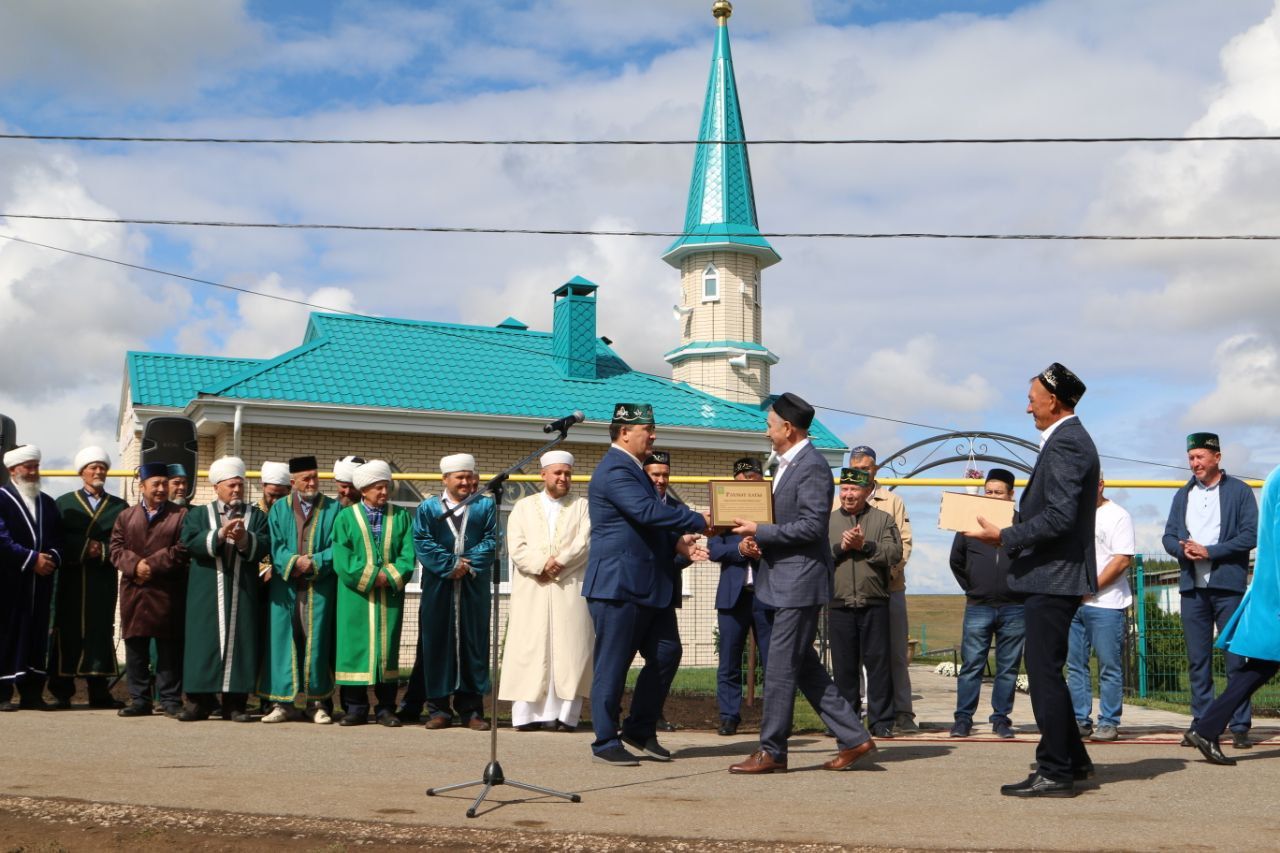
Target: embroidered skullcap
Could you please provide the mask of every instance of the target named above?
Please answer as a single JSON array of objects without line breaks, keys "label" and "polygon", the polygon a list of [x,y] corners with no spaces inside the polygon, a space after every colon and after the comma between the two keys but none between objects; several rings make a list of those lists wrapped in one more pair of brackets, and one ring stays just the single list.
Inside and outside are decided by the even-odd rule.
[{"label": "embroidered skullcap", "polygon": [[759,460],[753,457],[744,457],[735,461],[733,468],[733,474],[736,476],[741,474],[752,473],[763,475],[763,468]]},{"label": "embroidered skullcap", "polygon": [[446,475],[459,472],[477,472],[477,466],[475,458],[472,454],[461,453],[445,456],[440,461],[440,471],[442,475]]},{"label": "embroidered skullcap", "polygon": [[16,447],[4,454],[4,467],[11,468],[32,461],[40,462],[42,457],[40,449],[33,445],[28,444]]},{"label": "embroidered skullcap", "polygon": [[1056,396],[1067,407],[1073,409],[1082,397],[1086,390],[1086,386],[1075,374],[1060,363],[1054,362],[1046,368],[1036,377],[1046,389]]},{"label": "embroidered skullcap", "polygon": [[1187,451],[1198,449],[1207,449],[1217,453],[1221,452],[1220,438],[1217,434],[1205,432],[1199,432],[1187,435]]},{"label": "embroidered skullcap", "polygon": [[540,458],[540,466],[544,469],[552,465],[559,464],[563,464],[572,467],[574,464],[574,457],[569,451],[554,450],[543,454]]},{"label": "embroidered skullcap", "polygon": [[208,479],[211,484],[216,485],[225,480],[245,477],[246,470],[245,463],[238,457],[226,456],[217,460],[210,465]]},{"label": "embroidered skullcap", "polygon": [[863,469],[855,468],[841,468],[840,483],[862,487],[870,487],[873,483],[873,476],[871,472]]},{"label": "embroidered skullcap", "polygon": [[77,474],[90,464],[97,462],[102,464],[109,468],[111,463],[110,457],[103,448],[95,446],[82,448],[76,455],[73,464]]},{"label": "embroidered skullcap", "polygon": [[651,451],[645,459],[644,464],[646,466],[656,464],[670,466],[671,462],[670,452],[658,450],[656,451]]},{"label": "embroidered skullcap", "polygon": [[616,403],[611,421],[611,425],[651,425],[655,424],[653,409],[651,404],[627,403]]},{"label": "embroidered skullcap", "polygon": [[382,481],[390,482],[392,478],[392,472],[389,464],[382,460],[371,460],[361,465],[354,471],[352,483],[358,489],[362,490],[369,486]]},{"label": "embroidered skullcap", "polygon": [[288,486],[291,484],[289,466],[287,464],[278,462],[264,461],[261,466],[261,481],[263,485],[270,484],[280,486]]}]

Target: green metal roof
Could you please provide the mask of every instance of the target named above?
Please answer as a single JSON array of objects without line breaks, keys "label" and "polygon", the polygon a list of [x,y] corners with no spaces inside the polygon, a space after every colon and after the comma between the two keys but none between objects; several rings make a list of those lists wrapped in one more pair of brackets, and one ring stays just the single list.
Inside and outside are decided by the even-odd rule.
[{"label": "green metal roof", "polygon": [[227,380],[262,362],[255,359],[226,358],[207,356],[130,351],[125,355],[131,391],[131,402],[136,405],[184,408],[194,397],[199,388]]},{"label": "green metal roof", "polygon": [[[566,379],[553,358],[552,334],[509,326],[490,327],[312,313],[303,344],[271,360],[241,360],[130,352],[130,377],[134,401],[183,408],[198,396],[251,400],[553,419],[578,408],[592,421],[608,422],[618,401],[650,402],[661,425],[763,433],[766,413],[760,407],[726,401],[679,382],[633,371],[606,343],[595,340],[596,379]],[[812,436],[817,447],[838,448],[845,446],[833,433],[815,422]]]},{"label": "green metal roof", "polygon": [[[687,235],[679,238],[664,252],[664,259],[678,268],[682,257],[690,252],[718,248],[747,251],[758,256],[762,267],[779,261],[780,257],[759,232],[747,149],[746,145],[701,144],[697,145],[690,187],[684,229]],[[746,141],[733,68],[727,24],[722,20],[717,31],[699,136],[701,142]]]}]

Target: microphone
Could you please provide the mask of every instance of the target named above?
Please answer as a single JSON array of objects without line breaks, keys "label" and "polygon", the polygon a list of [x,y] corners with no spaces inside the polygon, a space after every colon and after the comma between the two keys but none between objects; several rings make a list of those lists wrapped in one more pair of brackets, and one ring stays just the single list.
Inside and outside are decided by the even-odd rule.
[{"label": "microphone", "polygon": [[544,425],[543,429],[544,433],[561,432],[566,432],[572,426],[586,420],[583,411],[575,411],[571,414]]}]

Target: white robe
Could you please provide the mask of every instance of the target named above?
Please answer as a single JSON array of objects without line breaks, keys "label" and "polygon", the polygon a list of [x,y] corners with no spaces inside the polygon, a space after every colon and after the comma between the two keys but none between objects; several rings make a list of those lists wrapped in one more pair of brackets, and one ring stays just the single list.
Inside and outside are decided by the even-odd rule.
[{"label": "white robe", "polygon": [[[512,565],[511,591],[498,698],[515,702],[513,725],[557,720],[576,725],[582,698],[590,694],[594,634],[586,599],[581,596],[582,582],[588,555],[589,527],[587,501],[579,496],[561,499],[552,536],[542,493],[521,498],[512,509],[507,528],[507,543]],[[565,567],[555,582],[539,583],[537,578],[552,555]]]}]

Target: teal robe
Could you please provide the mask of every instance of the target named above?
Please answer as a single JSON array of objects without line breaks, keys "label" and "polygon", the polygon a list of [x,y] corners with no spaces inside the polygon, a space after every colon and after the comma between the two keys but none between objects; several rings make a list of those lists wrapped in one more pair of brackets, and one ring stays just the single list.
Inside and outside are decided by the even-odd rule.
[{"label": "teal robe", "polygon": [[[83,490],[78,489],[57,498],[63,541],[63,561],[57,572],[49,671],[52,676],[116,676],[118,668],[114,639],[114,629],[119,577],[110,559],[109,544],[114,523],[128,504],[120,498],[106,493],[93,510]],[[87,554],[90,541],[101,545],[101,556],[91,559]]]},{"label": "teal robe", "polygon": [[256,506],[248,506],[245,521],[248,538],[247,549],[242,552],[232,544],[217,542],[217,531],[225,521],[217,512],[216,503],[191,508],[184,521],[180,540],[190,555],[187,597],[183,684],[186,693],[249,693],[255,690],[259,661],[259,611],[263,585],[258,576],[258,565],[268,553],[270,541],[266,515]]},{"label": "teal robe", "polygon": [[[337,583],[333,562],[333,528],[341,507],[335,499],[322,494],[318,495],[301,535],[299,529],[299,496],[295,493],[274,503],[268,517],[271,545],[272,574],[266,590],[269,604],[269,614],[262,669],[257,692],[269,701],[286,702],[319,700],[329,697],[334,689],[335,624]],[[300,554],[311,556],[313,568],[299,578],[290,578]],[[295,621],[302,627],[302,649],[295,631]]]},{"label": "teal robe", "polygon": [[[399,652],[404,590],[414,568],[412,521],[407,510],[387,503],[380,537],[374,541],[366,509],[363,502],[341,510],[334,525],[333,540],[334,569],[337,576],[337,635],[336,678],[338,685],[356,686],[399,681]],[[375,580],[380,576],[386,577],[387,585],[379,588]]]},{"label": "teal robe", "polygon": [[422,567],[419,629],[426,698],[445,697],[457,692],[485,694],[490,688],[489,658],[491,595],[490,586],[496,547],[496,514],[493,500],[485,496],[469,506],[461,556],[469,559],[474,573],[455,580],[448,577],[456,565],[459,555],[455,554],[456,539],[439,497],[431,497],[419,504],[414,523],[414,541],[417,558]]}]

